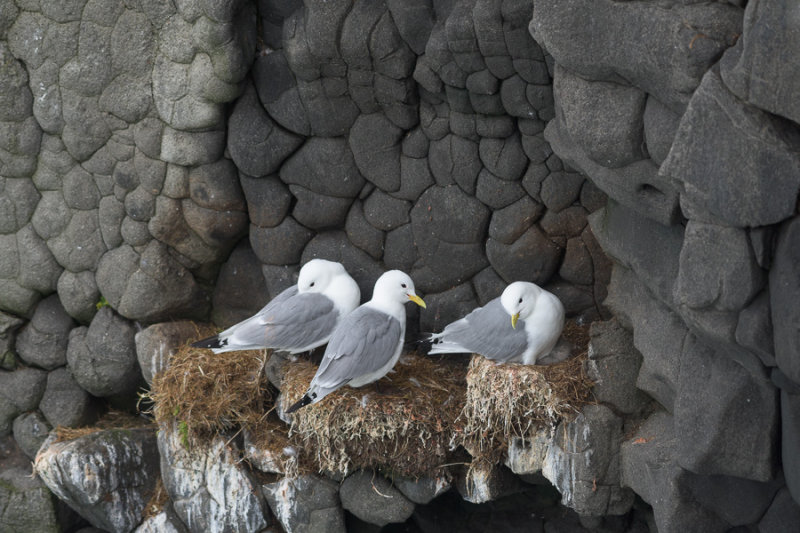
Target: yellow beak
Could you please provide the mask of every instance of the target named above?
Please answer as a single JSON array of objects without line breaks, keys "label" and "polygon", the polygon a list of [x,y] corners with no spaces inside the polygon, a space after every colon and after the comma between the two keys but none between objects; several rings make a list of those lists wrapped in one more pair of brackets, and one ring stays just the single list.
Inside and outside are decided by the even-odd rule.
[{"label": "yellow beak", "polygon": [[520,315],[518,314],[520,313],[516,313],[511,316],[511,322],[512,328],[516,329],[515,328]]},{"label": "yellow beak", "polygon": [[409,294],[408,296],[409,300],[415,303],[421,307],[426,309],[426,305],[425,303],[420,297],[415,294]]}]

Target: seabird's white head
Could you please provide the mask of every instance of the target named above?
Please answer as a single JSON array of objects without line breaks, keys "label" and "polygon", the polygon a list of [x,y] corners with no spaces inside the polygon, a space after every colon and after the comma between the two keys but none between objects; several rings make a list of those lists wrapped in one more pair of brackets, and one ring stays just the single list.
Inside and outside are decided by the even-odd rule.
[{"label": "seabird's white head", "polygon": [[340,263],[321,259],[312,259],[301,268],[298,278],[297,284],[298,292],[302,293],[309,292],[323,293],[326,290],[335,276],[347,273],[344,268]]},{"label": "seabird's white head", "polygon": [[501,303],[503,307],[511,316],[511,325],[515,328],[516,324],[519,319],[525,320],[534,310],[536,306],[538,298],[542,290],[536,285],[529,282],[518,281],[508,285],[501,295]]},{"label": "seabird's white head", "polygon": [[298,293],[320,293],[331,299],[342,315],[349,313],[360,304],[360,290],[341,263],[320,259],[312,259],[301,268],[297,284]]},{"label": "seabird's white head", "polygon": [[390,270],[381,275],[376,282],[373,290],[372,303],[377,307],[384,308],[391,308],[399,306],[409,301],[411,301],[424,308],[427,307],[425,303],[420,297],[416,295],[414,283],[406,273],[398,270]]}]

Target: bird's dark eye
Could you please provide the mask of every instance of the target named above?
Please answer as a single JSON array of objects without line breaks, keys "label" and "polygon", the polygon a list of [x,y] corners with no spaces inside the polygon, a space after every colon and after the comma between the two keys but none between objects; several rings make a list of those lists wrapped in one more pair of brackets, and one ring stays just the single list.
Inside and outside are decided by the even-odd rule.
[{"label": "bird's dark eye", "polygon": [[310,285],[310,287],[314,287],[315,286],[315,282],[311,282]]},{"label": "bird's dark eye", "polygon": [[401,286],[403,288],[407,288],[407,285],[404,283],[402,283]]},{"label": "bird's dark eye", "polygon": [[518,302],[518,303],[522,303],[523,301],[523,300],[521,297]]}]

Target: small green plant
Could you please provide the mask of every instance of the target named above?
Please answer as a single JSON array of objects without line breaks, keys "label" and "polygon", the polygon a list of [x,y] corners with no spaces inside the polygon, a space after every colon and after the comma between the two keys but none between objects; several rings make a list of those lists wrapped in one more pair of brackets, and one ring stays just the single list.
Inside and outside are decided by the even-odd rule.
[{"label": "small green plant", "polygon": [[188,422],[181,420],[178,424],[178,429],[183,446],[187,449],[189,448],[189,433]]},{"label": "small green plant", "polygon": [[104,298],[106,297],[101,296],[99,301],[96,304],[96,309],[99,310],[104,307],[109,306],[110,306],[109,302]]}]

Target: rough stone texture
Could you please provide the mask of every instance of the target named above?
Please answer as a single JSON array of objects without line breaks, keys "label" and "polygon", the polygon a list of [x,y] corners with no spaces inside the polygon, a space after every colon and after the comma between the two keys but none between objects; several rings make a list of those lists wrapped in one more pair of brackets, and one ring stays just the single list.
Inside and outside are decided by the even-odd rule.
[{"label": "rough stone texture", "polygon": [[364,200],[363,209],[364,216],[369,223],[376,228],[383,231],[390,231],[409,222],[409,213],[411,206],[410,202],[395,198],[379,190],[375,190]]},{"label": "rough stone texture", "polygon": [[772,367],[776,366],[773,332],[770,309],[770,297],[769,290],[765,289],[740,313],[735,333],[736,342],[758,356],[764,365]]},{"label": "rough stone texture", "polygon": [[0,462],[0,521],[0,530],[12,533],[25,533],[35,531],[45,533],[57,533],[62,531],[63,516],[59,516],[58,501],[39,477],[31,475],[30,462],[13,442],[4,440],[0,444],[2,455]]},{"label": "rough stone texture", "polygon": [[617,412],[631,414],[642,408],[647,401],[647,397],[637,388],[637,380],[642,362],[642,356],[634,347],[633,336],[615,320],[593,323],[590,330],[589,359],[587,366],[587,373],[594,382],[593,393],[598,402],[611,405]]},{"label": "rough stone texture", "polygon": [[343,511],[338,496],[339,488],[337,482],[311,475],[304,475],[294,479],[284,478],[279,481],[263,485],[262,490],[269,506],[276,518],[287,533],[336,532],[346,531]]},{"label": "rough stone texture", "polygon": [[114,532],[129,531],[141,522],[145,507],[158,479],[158,454],[155,431],[151,428],[100,431],[68,441],[56,442],[54,436],[47,440],[37,455],[34,467],[37,474],[53,492],[96,527]]},{"label": "rough stone texture", "polygon": [[523,439],[518,437],[514,437],[509,444],[505,463],[511,471],[520,476],[540,475],[547,455],[549,446],[553,438],[552,431],[546,428],[542,428],[530,439]]},{"label": "rough stone texture", "polygon": [[722,311],[741,310],[764,285],[764,273],[757,264],[746,233],[741,229],[691,221],[686,226],[683,246],[680,254],[678,279],[675,287],[677,303],[687,305],[692,308],[712,307]]},{"label": "rough stone texture", "polygon": [[781,448],[783,467],[787,488],[796,502],[800,501],[800,456],[798,456],[798,445],[800,433],[800,390],[789,391],[784,389],[780,391],[781,425]]},{"label": "rough stone texture", "polygon": [[581,174],[573,172],[554,172],[545,178],[541,186],[540,195],[545,206],[549,209],[558,212],[572,205],[582,190],[582,186],[585,182],[585,178]]},{"label": "rough stone texture", "polygon": [[86,324],[90,323],[97,310],[96,304],[100,301],[100,293],[97,287],[94,275],[91,271],[83,271],[76,274],[65,269],[58,280],[58,294],[65,311],[77,321]]},{"label": "rough stone texture", "polygon": [[359,471],[347,477],[340,486],[340,495],[342,507],[364,521],[381,527],[391,523],[405,522],[414,511],[414,504],[410,501],[384,477],[378,473]]},{"label": "rough stone texture", "polygon": [[[150,242],[140,256],[131,248],[124,246],[105,254],[98,265],[97,277],[98,287],[109,303],[120,315],[133,320],[154,321],[178,314],[193,316],[202,316],[208,304],[204,293],[189,271],[170,255],[166,246],[155,241]],[[126,277],[120,279],[119,272],[126,272]]]},{"label": "rough stone texture", "polygon": [[15,357],[15,344],[18,328],[24,324],[23,320],[15,316],[0,312],[0,367],[4,370],[13,370],[16,364]]},{"label": "rough stone texture", "polygon": [[622,419],[618,417],[608,408],[601,405],[585,406],[574,422],[563,423],[556,429],[554,442],[548,449],[541,472],[561,491],[563,502],[581,515],[596,516],[624,514],[633,506],[634,493],[620,486],[620,454],[618,446],[622,436]]},{"label": "rough stone texture", "polygon": [[260,104],[254,88],[248,84],[247,90],[237,101],[228,123],[228,132],[227,145],[232,159],[240,171],[248,175],[256,177],[264,176],[275,172],[288,155],[295,151],[302,141],[300,137],[284,130],[274,122]]},{"label": "rough stone texture", "polygon": [[91,423],[96,415],[96,406],[89,393],[80,387],[67,368],[59,368],[48,373],[46,387],[39,406],[40,410],[50,424],[54,426],[60,425],[68,427],[77,427]]},{"label": "rough stone texture", "polygon": [[10,432],[13,419],[18,415],[36,408],[43,396],[47,380],[47,372],[38,369],[22,367],[12,372],[0,371],[0,434],[6,435]]},{"label": "rough stone texture", "polygon": [[348,239],[354,244],[375,259],[379,259],[383,256],[384,250],[384,233],[379,229],[369,223],[365,216],[363,202],[357,201],[351,207],[348,213],[345,228]]},{"label": "rough stone texture", "polygon": [[670,109],[653,96],[648,96],[643,115],[644,138],[646,143],[647,154],[658,166],[665,160],[669,153],[680,121],[681,116]]},{"label": "rough stone texture", "polygon": [[539,219],[544,209],[543,205],[527,196],[508,206],[493,212],[488,231],[488,233],[491,238],[504,244],[511,244]]},{"label": "rough stone texture", "polygon": [[[734,43],[741,32],[741,12],[739,8],[721,3],[676,5],[670,10],[652,4],[585,0],[571,0],[567,2],[547,0],[536,4],[530,26],[533,35],[561,66],[590,79],[618,82],[624,80],[654,96],[677,112],[682,112],[704,73],[716,61],[723,50]],[[702,38],[697,35],[702,27]]]},{"label": "rough stone texture", "polygon": [[773,500],[776,491],[784,485],[783,480],[779,478],[767,483],[761,483],[745,479],[727,476],[706,476],[689,474],[687,481],[693,494],[699,503],[733,526],[743,526],[756,523]]},{"label": "rough stone texture", "polygon": [[141,371],[138,365],[134,340],[136,330],[135,326],[115,313],[108,307],[102,307],[95,316],[88,328],[77,328],[70,332],[67,360],[70,371],[78,384],[93,395],[98,397],[115,396],[133,392],[138,387]]},{"label": "rough stone texture", "polygon": [[504,280],[508,283],[519,280],[532,282],[541,285],[547,282],[557,270],[562,254],[562,248],[548,238],[546,234],[537,226],[532,226],[511,244],[506,245],[491,238],[487,241],[486,248],[487,256],[491,265]]},{"label": "rough stone texture", "polygon": [[427,504],[437,497],[450,489],[451,485],[451,481],[447,476],[443,475],[434,477],[423,477],[418,479],[399,477],[394,477],[393,482],[396,488],[402,492],[404,496],[414,503],[419,504]]},{"label": "rough stone texture", "polygon": [[680,318],[650,294],[639,279],[629,270],[616,266],[612,275],[607,304],[633,331],[633,344],[643,357],[636,383],[637,387],[658,401],[668,412],[673,412],[678,387],[681,355],[688,330]]},{"label": "rough stone texture", "polygon": [[276,176],[272,176],[261,178],[255,178],[240,174],[240,180],[247,203],[249,217],[252,224],[263,227],[273,227],[280,223],[288,212],[292,201],[292,197],[287,186],[280,181]]},{"label": "rough stone texture", "polygon": [[690,474],[677,465],[677,433],[674,427],[673,417],[662,411],[652,414],[631,438],[621,444],[621,484],[631,488],[653,507],[655,523],[659,531],[676,532],[699,529],[711,532],[725,532],[731,527],[715,514],[698,503],[690,488]]},{"label": "rough stone texture", "polygon": [[136,355],[143,377],[148,384],[152,383],[153,376],[167,367],[170,358],[180,346],[197,337],[196,325],[189,321],[180,321],[178,322],[167,322],[154,324],[136,333],[134,337],[135,343]]},{"label": "rough stone texture", "polygon": [[439,287],[447,286],[465,280],[488,265],[482,250],[482,242],[488,226],[489,210],[474,198],[467,195],[456,184],[445,187],[432,187],[421,196],[411,211],[411,225],[416,246],[426,267],[436,274],[438,283],[425,282],[425,278],[420,279],[419,288],[423,291],[432,291]]},{"label": "rough stone texture", "polygon": [[170,504],[165,507],[162,511],[145,519],[134,531],[134,533],[189,533],[184,524],[182,523]]},{"label": "rough stone texture", "polygon": [[680,379],[675,404],[675,425],[678,442],[678,455],[680,464],[693,472],[708,475],[730,475],[758,481],[769,481],[774,477],[777,458],[778,402],[777,389],[767,380],[753,375],[727,356],[690,337],[685,344],[681,358]]},{"label": "rough stone texture", "polygon": [[759,530],[761,532],[773,531],[777,533],[788,533],[794,529],[800,517],[800,505],[794,500],[786,489],[782,489],[776,496],[768,510],[758,524]]},{"label": "rough stone texture", "polygon": [[553,88],[556,98],[555,105],[566,134],[594,161],[608,168],[622,167],[644,158],[642,153],[643,137],[643,116],[646,94],[637,88],[610,82],[587,81],[557,65],[554,72]]},{"label": "rough stone texture", "polygon": [[771,113],[785,117],[800,123],[800,109],[793,95],[798,85],[798,77],[800,73],[792,61],[784,63],[785,52],[797,46],[799,37],[796,32],[796,7],[789,2],[782,2],[772,5],[767,2],[758,1],[748,3],[744,17],[743,37],[738,40],[737,45],[723,56],[721,72],[726,85],[740,98]]},{"label": "rough stone texture", "polygon": [[27,363],[46,369],[52,369],[66,364],[66,351],[69,333],[74,324],[74,322],[64,309],[56,295],[52,295],[44,300],[37,306],[36,311],[30,322],[20,330],[16,343],[17,354]]},{"label": "rough stone texture", "polygon": [[221,267],[212,298],[212,320],[221,327],[228,327],[250,317],[263,307],[269,299],[266,285],[261,270],[261,265],[249,244],[247,240],[243,240],[233,251],[228,259]]},{"label": "rough stone texture", "polygon": [[[0,118],[19,124],[14,136],[3,135],[4,140],[16,137],[13,159],[3,157],[5,192],[17,195],[14,212],[18,228],[1,228],[0,233],[11,236],[20,227],[27,208],[36,209],[33,219],[36,232],[18,232],[19,254],[11,259],[21,269],[15,274],[3,273],[3,306],[28,314],[39,293],[46,294],[57,289],[69,314],[87,324],[99,295],[93,276],[101,255],[119,245],[121,237],[134,246],[143,246],[168,231],[154,223],[152,236],[144,223],[154,215],[154,205],[159,204],[168,160],[175,164],[215,163],[221,157],[225,139],[220,128],[225,104],[238,96],[255,44],[254,6],[232,1],[193,28],[172,5],[92,5],[85,12],[80,1],[66,10],[27,6],[14,21],[9,21],[8,54],[13,66],[15,57],[27,65],[27,76],[15,71],[0,88],[1,98],[16,102]],[[218,211],[214,216],[202,216],[190,206],[184,206],[188,226],[202,227],[198,238],[207,238],[202,263],[216,263],[227,251],[228,243],[219,243],[245,227],[231,222],[237,216]],[[18,178],[30,149],[38,153],[38,165],[32,179],[45,201],[38,206],[20,179],[6,184],[5,176]],[[30,127],[38,122],[45,131],[41,144]],[[116,284],[121,284],[129,273],[123,269],[116,274]],[[186,254],[187,248],[173,240],[168,243]],[[63,266],[69,271],[58,277]],[[157,281],[169,276],[155,275]]]},{"label": "rough stone texture", "polygon": [[290,185],[297,185],[320,194],[341,198],[352,198],[358,194],[365,182],[364,178],[359,171],[351,151],[344,139],[313,137],[303,145],[289,158],[285,161],[280,171],[281,180]]},{"label": "rough stone texture", "polygon": [[620,168],[608,168],[591,160],[581,147],[567,136],[557,113],[556,120],[550,122],[545,131],[545,138],[565,161],[591,178],[594,184],[616,201],[644,216],[667,225],[676,221],[679,209],[676,186],[668,179],[659,175],[659,169],[652,161],[647,159],[634,162]]},{"label": "rough stone texture", "polygon": [[775,253],[774,262],[769,274],[769,282],[771,298],[771,314],[774,332],[775,359],[779,368],[796,383],[800,383],[800,360],[797,356],[800,345],[800,333],[795,326],[800,318],[793,302],[796,295],[800,294],[800,286],[796,274],[800,241],[800,218],[796,217],[782,226]]},{"label": "rough stone texture", "polygon": [[208,531],[227,531],[256,532],[268,526],[269,522],[265,514],[266,508],[256,483],[237,460],[238,454],[229,448],[226,437],[218,436],[208,445],[193,444],[186,449],[177,428],[170,426],[161,428],[158,434],[158,447],[161,457],[161,475],[166,490],[181,521],[193,532]]},{"label": "rough stone texture", "polygon": [[679,226],[664,226],[654,222],[619,204],[609,200],[607,207],[589,216],[589,221],[593,233],[602,247],[611,257],[624,266],[635,271],[649,289],[663,301],[671,301],[674,284],[678,276],[680,251],[683,244],[683,229]]},{"label": "rough stone texture", "polygon": [[472,285],[468,283],[464,283],[442,293],[430,294],[425,294],[425,301],[427,305],[426,312],[421,316],[420,323],[421,331],[432,332],[442,331],[446,325],[463,317],[478,306]]},{"label": "rough stone texture", "polygon": [[794,214],[797,194],[800,189],[800,134],[794,126],[763,111],[737,100],[722,83],[718,73],[709,70],[695,93],[681,121],[670,153],[661,168],[661,172],[682,182],[685,197],[681,200],[690,203],[694,216],[708,219],[706,212],[732,226],[760,226],[776,223]]},{"label": "rough stone texture", "polygon": [[254,252],[261,262],[270,265],[281,265],[297,263],[302,252],[302,248],[313,236],[312,232],[300,224],[289,215],[279,225],[269,228],[263,228],[256,226],[251,226],[250,237],[250,242]]},{"label": "rough stone texture", "polygon": [[349,136],[349,144],[353,152],[355,162],[363,176],[382,190],[388,192],[396,192],[400,187],[400,142],[403,134],[403,130],[394,125],[382,114],[377,113],[360,116],[354,123]]},{"label": "rough stone texture", "polygon": [[14,420],[13,427],[13,432],[14,438],[22,451],[29,459],[34,460],[35,457],[42,444],[47,438],[49,433],[52,428],[38,411],[26,413],[21,415]]}]

